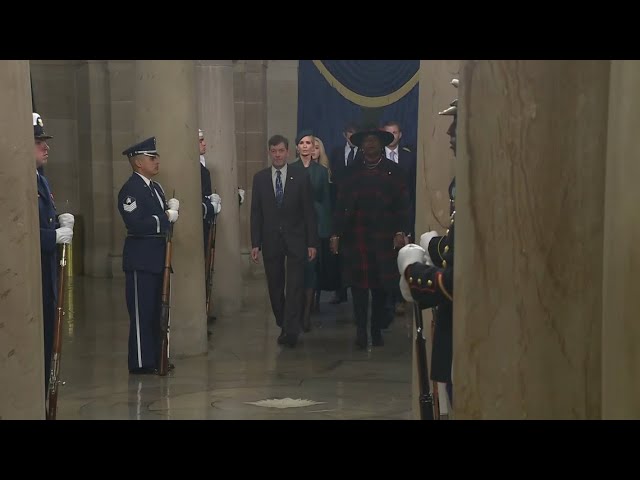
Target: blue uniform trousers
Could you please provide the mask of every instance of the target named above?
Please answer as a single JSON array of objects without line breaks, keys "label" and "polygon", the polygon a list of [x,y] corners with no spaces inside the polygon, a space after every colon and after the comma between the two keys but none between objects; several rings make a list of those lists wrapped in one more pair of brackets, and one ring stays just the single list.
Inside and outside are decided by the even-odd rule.
[{"label": "blue uniform trousers", "polygon": [[126,271],[126,299],[130,320],[128,351],[128,366],[129,370],[144,368],[154,369],[159,367],[160,347],[160,309],[162,290],[163,275],[140,271]]}]

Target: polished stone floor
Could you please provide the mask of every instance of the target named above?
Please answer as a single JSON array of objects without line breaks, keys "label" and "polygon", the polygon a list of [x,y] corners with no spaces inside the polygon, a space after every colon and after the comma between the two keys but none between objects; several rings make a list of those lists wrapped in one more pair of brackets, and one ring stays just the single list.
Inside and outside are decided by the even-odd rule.
[{"label": "polished stone floor", "polygon": [[[207,354],[172,361],[177,367],[166,377],[130,375],[127,369],[128,318],[124,298],[124,280],[77,277],[70,281],[67,300],[69,308],[64,329],[61,375],[63,381],[58,404],[58,419],[279,419],[411,419],[411,330],[409,321],[398,315],[384,335],[385,346],[359,350],[354,345],[355,328],[351,313],[351,303],[329,305],[330,292],[323,292],[320,314],[314,314],[312,331],[303,335],[295,349],[280,347],[276,342],[279,332],[270,309],[265,280],[261,278],[249,280],[244,287],[244,309],[232,318],[218,317],[211,329]],[[299,402],[288,402],[285,409],[260,405],[261,401],[272,400],[277,404],[288,398]]]}]

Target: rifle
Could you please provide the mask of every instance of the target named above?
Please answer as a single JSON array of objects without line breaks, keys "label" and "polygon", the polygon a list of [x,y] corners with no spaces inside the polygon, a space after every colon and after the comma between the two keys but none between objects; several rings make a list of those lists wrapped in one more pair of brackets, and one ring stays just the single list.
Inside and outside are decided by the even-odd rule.
[{"label": "rifle", "polygon": [[[164,267],[163,278],[161,302],[160,321],[161,339],[161,343],[159,365],[159,369],[158,373],[161,377],[167,375],[168,369],[170,325],[170,306],[171,278],[172,268],[171,264],[172,256],[172,245],[173,223],[170,223],[166,238],[165,263]],[[172,196],[175,197],[175,190]]]},{"label": "rifle", "polygon": [[62,250],[58,273],[58,296],[56,313],[56,317],[54,321],[54,338],[52,352],[52,357],[49,378],[47,420],[56,420],[57,408],[58,390],[60,382],[59,377],[62,340],[62,327],[64,312],[64,275],[67,262],[66,253],[66,244],[62,244]]},{"label": "rifle", "polygon": [[215,250],[215,245],[217,229],[217,213],[213,219],[210,225],[207,247],[206,268],[206,314],[209,315],[209,309],[212,297],[213,281],[214,268]]},{"label": "rifle", "polygon": [[423,324],[422,311],[418,303],[414,301],[414,314],[416,325],[416,346],[418,371],[419,391],[420,420],[434,420],[433,398],[430,391],[429,384],[429,375],[427,357],[426,341],[423,334]]},{"label": "rifle", "polygon": [[[440,415],[440,403],[438,387],[438,382],[433,380],[432,385],[433,390],[434,413],[435,419],[437,420],[441,419]],[[430,310],[432,310],[431,335],[432,343],[432,349],[433,347],[433,341],[435,332],[436,312],[436,306]]]}]

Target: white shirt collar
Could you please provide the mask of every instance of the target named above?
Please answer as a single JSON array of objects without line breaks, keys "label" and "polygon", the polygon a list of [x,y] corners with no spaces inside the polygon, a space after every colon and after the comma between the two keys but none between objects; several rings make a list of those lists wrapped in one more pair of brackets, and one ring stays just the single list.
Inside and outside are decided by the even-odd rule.
[{"label": "white shirt collar", "polygon": [[[286,176],[287,172],[287,168],[288,164],[286,162],[285,165],[279,170],[281,171],[283,176]],[[272,176],[275,176],[278,169],[276,169],[273,165],[271,166],[272,172]]]},{"label": "white shirt collar", "polygon": [[200,164],[201,162],[202,166],[205,166],[206,168],[205,159],[204,155],[200,155]]},{"label": "white shirt collar", "polygon": [[133,172],[139,175],[145,182],[147,186],[150,186],[150,182],[152,181],[141,174],[137,172]]}]

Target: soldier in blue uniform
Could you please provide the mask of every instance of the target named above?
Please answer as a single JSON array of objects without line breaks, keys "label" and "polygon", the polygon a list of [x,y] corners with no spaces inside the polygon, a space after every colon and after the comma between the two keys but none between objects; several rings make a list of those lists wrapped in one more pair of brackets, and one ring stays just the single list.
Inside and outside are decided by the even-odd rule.
[{"label": "soldier in blue uniform", "polygon": [[[450,224],[444,236],[440,236],[434,231],[425,233],[421,236],[420,245],[410,244],[402,248],[398,255],[398,267],[401,275],[400,289],[404,298],[409,302],[418,302],[420,309],[435,308],[435,327],[434,331],[431,364],[431,380],[447,384],[447,393],[452,403],[452,330],[454,251],[455,189],[455,177],[449,186],[450,206]],[[450,147],[456,154],[457,98],[439,115],[453,116],[453,120],[447,132],[450,137]],[[451,83],[457,88],[458,82],[455,78]]]},{"label": "soldier in blue uniform", "polygon": [[53,343],[55,314],[57,303],[57,244],[70,243],[73,237],[74,215],[67,213],[57,215],[54,198],[47,180],[43,174],[38,171],[48,163],[49,146],[47,140],[54,137],[45,133],[42,119],[39,114],[33,112],[34,143],[39,215],[41,264],[42,295],[44,332],[45,393],[48,389]]},{"label": "soldier in blue uniform", "polygon": [[220,196],[212,191],[212,184],[210,171],[205,164],[205,155],[207,150],[207,146],[203,130],[199,129],[199,140],[200,162],[202,206],[203,220],[204,248],[205,259],[207,255],[206,251],[208,240],[209,232],[213,225],[214,220],[216,216],[221,210],[221,200]]},{"label": "soldier in blue uniform", "polygon": [[[123,253],[123,268],[126,278],[126,298],[130,321],[128,359],[129,372],[139,374],[156,374],[159,366],[160,348],[160,312],[166,241],[166,237],[170,224],[178,221],[179,201],[173,197],[167,201],[161,185],[151,179],[159,172],[159,154],[157,150],[155,137],[151,137],[123,151],[122,154],[127,156],[133,170],[132,174],[122,187],[118,195],[118,208],[127,230]],[[169,364],[170,370],[174,366]]]}]

